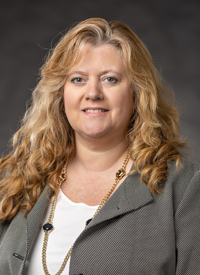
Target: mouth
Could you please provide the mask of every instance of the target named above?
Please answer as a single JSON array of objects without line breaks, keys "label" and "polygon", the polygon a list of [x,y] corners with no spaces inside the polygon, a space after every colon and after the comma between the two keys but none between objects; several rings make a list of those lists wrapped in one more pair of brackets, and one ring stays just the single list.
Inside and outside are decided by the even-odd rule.
[{"label": "mouth", "polygon": [[107,110],[98,109],[92,110],[94,109],[87,109],[82,111],[85,111],[83,112],[91,113],[95,113],[106,112]]},{"label": "mouth", "polygon": [[89,113],[96,113],[107,112],[108,110],[104,108],[87,108],[83,109],[84,112]]}]

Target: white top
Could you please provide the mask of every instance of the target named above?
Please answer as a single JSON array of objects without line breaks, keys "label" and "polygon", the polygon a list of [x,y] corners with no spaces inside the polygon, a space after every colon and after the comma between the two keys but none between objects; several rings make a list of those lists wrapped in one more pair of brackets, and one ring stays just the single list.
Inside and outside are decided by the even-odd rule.
[{"label": "white top", "polygon": [[[47,266],[50,274],[56,274],[60,268],[67,253],[77,238],[85,227],[85,222],[93,216],[98,206],[89,206],[83,203],[75,203],[68,199],[60,189],[57,201],[53,220],[54,230],[50,233],[48,242],[47,251]],[[42,263],[42,249],[44,234],[42,227],[41,226],[38,236],[28,260],[30,261],[25,271],[25,275],[44,275]],[[48,207],[43,219],[43,223],[42,226],[47,222],[51,208],[51,203]],[[69,274],[69,266],[70,258],[62,274],[67,275]]]}]

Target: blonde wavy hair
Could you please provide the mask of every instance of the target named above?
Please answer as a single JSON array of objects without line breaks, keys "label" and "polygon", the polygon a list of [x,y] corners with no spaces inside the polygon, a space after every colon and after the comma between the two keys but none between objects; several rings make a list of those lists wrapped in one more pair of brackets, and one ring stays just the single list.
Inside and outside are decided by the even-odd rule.
[{"label": "blonde wavy hair", "polygon": [[117,48],[121,54],[128,72],[133,87],[134,99],[133,113],[127,133],[127,138],[131,151],[131,156],[134,162],[136,170],[141,174],[141,180],[148,185],[153,194],[162,192],[161,185],[167,180],[167,163],[173,159],[178,163],[180,159],[179,149],[185,145],[178,137],[179,125],[178,113],[171,100],[169,89],[165,88],[160,77],[153,64],[151,56],[144,45],[128,26],[120,22],[109,22],[99,18],[92,18],[79,23],[67,32],[61,39],[54,50],[50,51],[46,61],[41,70],[41,79],[33,93],[31,106],[27,111],[22,121],[22,125],[13,137],[12,152],[0,160],[0,221],[12,219],[20,209],[28,214],[38,199],[46,184],[50,186],[53,195],[57,191],[56,184],[64,163],[70,161],[75,152],[74,132],[68,122],[65,112],[63,98],[64,85],[69,70],[80,61],[85,43],[89,43],[95,46],[101,44],[110,44]]}]

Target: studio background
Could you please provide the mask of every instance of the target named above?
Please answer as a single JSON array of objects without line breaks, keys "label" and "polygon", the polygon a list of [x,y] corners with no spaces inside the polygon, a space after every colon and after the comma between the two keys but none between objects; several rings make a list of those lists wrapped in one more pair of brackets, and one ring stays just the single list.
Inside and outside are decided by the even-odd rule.
[{"label": "studio background", "polygon": [[68,27],[75,23],[91,17],[102,17],[109,21],[114,20],[122,21],[129,25],[149,49],[156,66],[173,89],[176,96],[176,102],[180,110],[181,122],[181,134],[189,143],[191,150],[187,152],[188,157],[194,161],[200,163],[200,147],[199,143],[200,133],[200,18],[200,0],[165,1],[103,0],[99,1],[91,0],[76,0],[70,1],[56,0],[45,0],[4,1],[0,0],[0,155],[6,155],[9,141],[19,126],[32,92],[39,78],[39,70],[49,49],[53,47]]}]

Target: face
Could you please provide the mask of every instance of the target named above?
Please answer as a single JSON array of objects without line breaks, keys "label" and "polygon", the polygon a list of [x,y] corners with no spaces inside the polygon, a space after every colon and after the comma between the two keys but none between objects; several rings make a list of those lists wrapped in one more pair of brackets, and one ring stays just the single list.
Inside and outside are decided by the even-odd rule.
[{"label": "face", "polygon": [[66,114],[71,127],[74,129],[76,138],[101,138],[106,137],[115,140],[118,138],[123,139],[125,138],[131,115],[133,111],[133,95],[129,79],[121,56],[117,49],[111,45],[106,45],[92,46],[89,44],[85,44],[82,57],[79,63],[69,72],[64,88],[64,101]]}]

